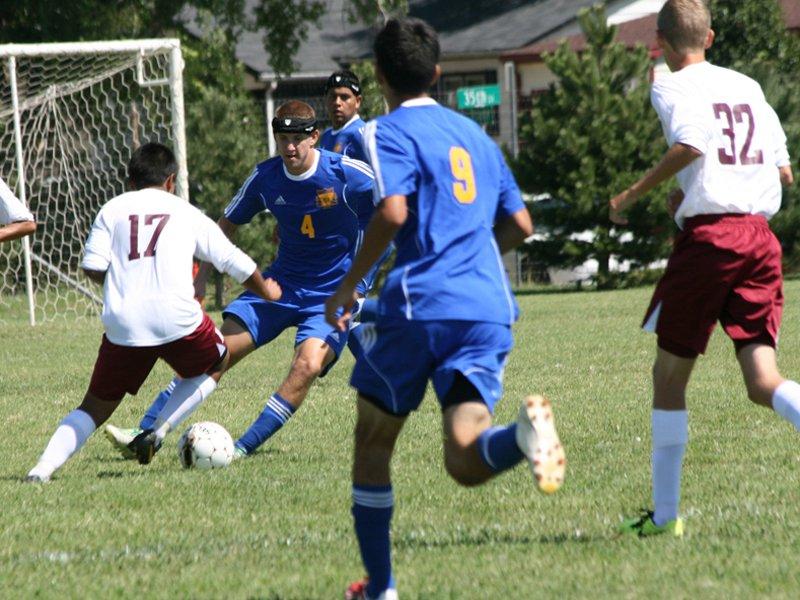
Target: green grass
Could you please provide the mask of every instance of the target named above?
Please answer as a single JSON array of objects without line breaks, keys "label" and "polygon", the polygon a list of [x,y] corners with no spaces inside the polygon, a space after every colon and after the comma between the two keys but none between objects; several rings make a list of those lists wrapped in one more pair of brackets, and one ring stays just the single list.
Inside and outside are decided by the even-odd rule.
[{"label": "green grass", "polygon": [[[535,494],[527,468],[521,467],[478,489],[461,489],[446,477],[442,464],[439,410],[431,395],[407,424],[394,461],[395,511],[393,531],[395,569],[402,598],[797,597],[800,586],[796,564],[800,545],[800,457],[797,434],[786,422],[747,401],[729,341],[717,331],[690,384],[690,442],[686,458],[682,510],[687,522],[686,539],[618,539],[614,530],[621,517],[649,504],[649,375],[655,339],[637,330],[650,289],[603,293],[530,294],[519,297],[523,316],[515,331],[517,344],[506,371],[506,399],[498,406],[498,422],[512,420],[520,398],[527,392],[544,392],[553,399],[569,462],[567,484],[555,497]],[[0,482],[0,597],[339,598],[346,583],[363,575],[349,513],[349,472],[355,399],[346,382],[353,362],[348,354],[330,375],[316,384],[302,410],[276,438],[252,458],[217,472],[191,472],[180,469],[173,436],[149,468],[119,459],[99,434],[45,486],[22,485],[19,481],[36,460],[60,418],[79,403],[88,382],[101,333],[98,321],[56,322],[30,328],[21,321],[3,324],[0,348],[0,418],[2,422]],[[192,420],[218,420],[236,436],[252,421],[286,372],[293,339],[286,335],[237,366]],[[785,373],[800,377],[800,282],[788,282],[780,362]],[[160,364],[136,398],[127,398],[111,422],[132,425],[171,374]]]}]

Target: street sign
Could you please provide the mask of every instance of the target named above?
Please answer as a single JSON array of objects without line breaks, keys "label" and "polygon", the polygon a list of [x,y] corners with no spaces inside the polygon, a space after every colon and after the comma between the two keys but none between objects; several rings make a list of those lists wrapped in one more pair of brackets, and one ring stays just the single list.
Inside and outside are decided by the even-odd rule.
[{"label": "street sign", "polygon": [[456,90],[458,109],[476,109],[497,106],[501,104],[501,95],[499,85],[495,84],[490,85],[463,87]]}]

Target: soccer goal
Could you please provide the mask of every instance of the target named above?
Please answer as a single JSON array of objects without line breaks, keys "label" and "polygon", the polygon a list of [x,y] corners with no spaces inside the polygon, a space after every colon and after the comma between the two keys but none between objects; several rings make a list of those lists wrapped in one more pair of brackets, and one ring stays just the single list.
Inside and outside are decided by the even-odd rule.
[{"label": "soccer goal", "polygon": [[131,152],[144,142],[157,141],[173,147],[178,163],[177,193],[188,201],[188,189],[183,111],[182,60],[179,39],[17,45],[0,45],[0,176],[37,217],[38,228],[33,237],[0,245],[0,321],[27,316],[31,324],[60,317],[71,318],[98,314],[102,293],[79,272],[82,249],[96,213],[105,202],[126,189],[125,170]]}]

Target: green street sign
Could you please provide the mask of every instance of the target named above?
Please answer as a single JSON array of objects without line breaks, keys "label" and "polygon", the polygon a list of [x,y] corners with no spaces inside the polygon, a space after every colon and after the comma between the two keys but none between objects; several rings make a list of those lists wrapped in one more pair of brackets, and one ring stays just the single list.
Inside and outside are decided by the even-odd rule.
[{"label": "green street sign", "polygon": [[458,109],[476,109],[497,106],[501,104],[501,95],[498,83],[490,85],[463,87],[456,90]]}]

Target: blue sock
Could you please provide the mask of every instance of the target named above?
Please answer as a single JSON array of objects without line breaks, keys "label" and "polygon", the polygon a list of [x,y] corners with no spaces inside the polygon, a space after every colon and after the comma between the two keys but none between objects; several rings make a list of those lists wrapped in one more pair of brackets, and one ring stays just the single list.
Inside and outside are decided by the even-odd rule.
[{"label": "blue sock", "polygon": [[161,391],[147,410],[145,414],[142,418],[139,424],[139,428],[143,430],[148,429],[152,429],[157,417],[169,399],[179,379],[176,376],[165,389]]},{"label": "blue sock", "polygon": [[295,408],[284,399],[276,392],[271,396],[262,412],[243,435],[237,440],[235,445],[241,448],[246,452],[250,454],[283,426],[295,412]]},{"label": "blue sock", "polygon": [[359,544],[362,560],[367,572],[369,580],[366,590],[368,597],[377,597],[386,589],[396,587],[392,576],[391,563],[390,526],[393,509],[393,495],[391,486],[371,486],[354,484],[352,488],[353,505],[351,511],[354,519],[355,529]]},{"label": "blue sock", "polygon": [[525,457],[516,442],[516,422],[506,426],[489,428],[483,431],[477,441],[478,452],[485,463],[493,472],[500,473],[518,464]]}]

